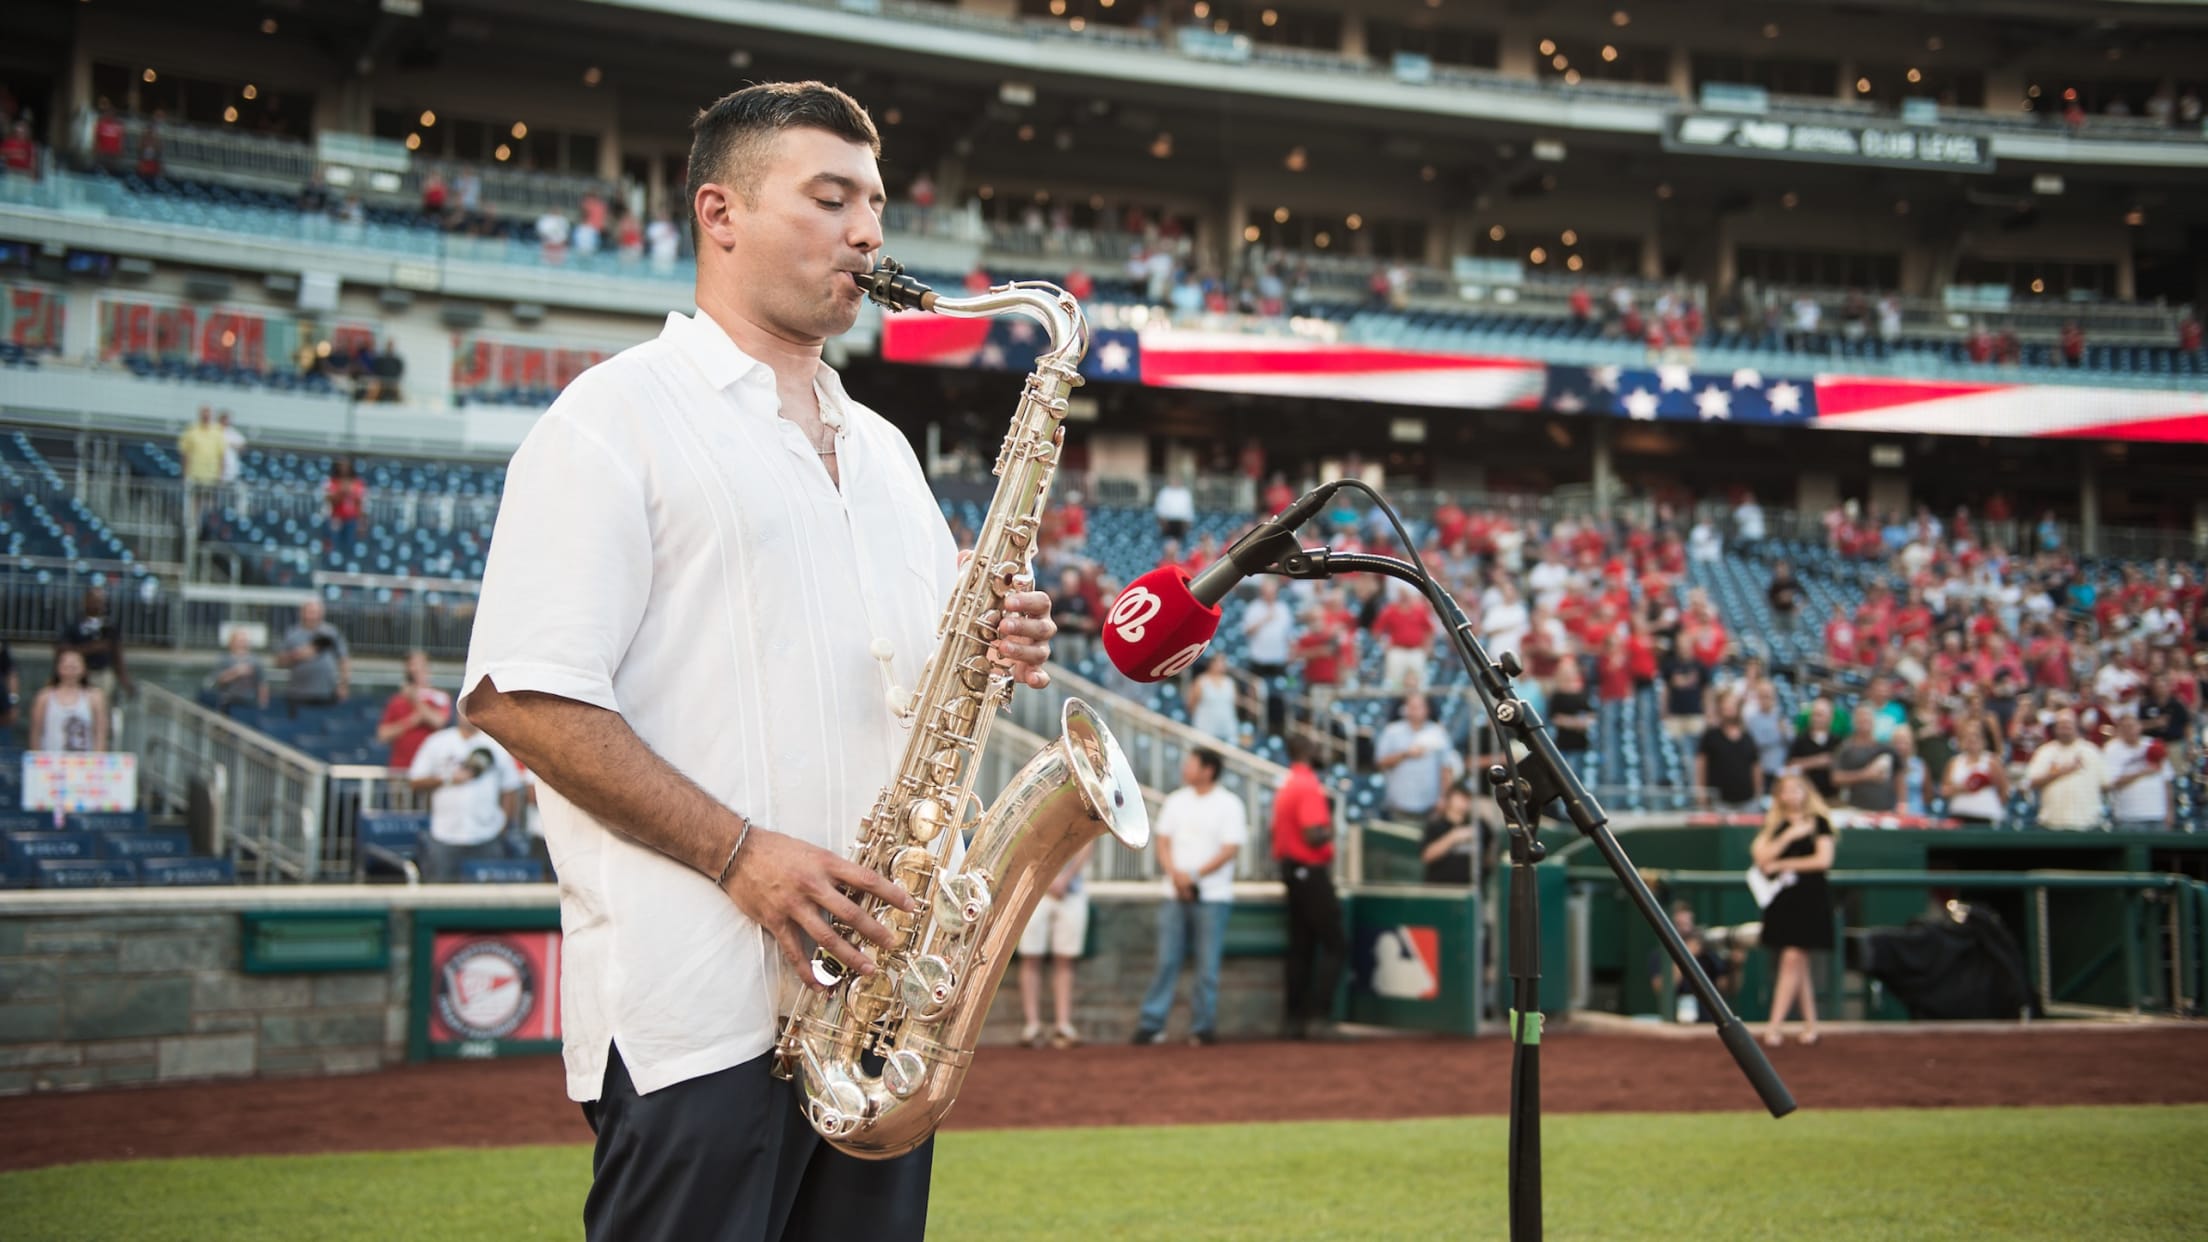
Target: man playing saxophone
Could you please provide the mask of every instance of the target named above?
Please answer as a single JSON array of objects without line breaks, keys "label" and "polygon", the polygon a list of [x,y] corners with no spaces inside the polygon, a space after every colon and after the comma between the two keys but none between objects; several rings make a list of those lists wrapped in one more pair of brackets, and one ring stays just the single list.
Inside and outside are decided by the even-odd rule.
[{"label": "man playing saxophone", "polygon": [[[562,1013],[568,1086],[598,1135],[584,1226],[591,1239],[919,1238],[925,1223],[932,1143],[891,1161],[861,1161],[825,1145],[769,1070],[778,1017],[817,944],[864,973],[874,961],[830,926],[833,919],[878,946],[890,933],[838,888],[912,907],[906,893],[847,858],[859,824],[903,746],[886,690],[917,684],[956,565],[952,539],[903,434],[848,396],[821,356],[823,341],[852,327],[882,236],[878,133],[854,99],[819,82],[750,86],[711,105],[695,121],[688,191],[698,252],[697,316],[670,315],[663,333],[578,377],[516,452],[491,546],[463,692],[470,717],[539,775],[541,814],[563,901]],[[1041,687],[1053,628],[1046,594],[1013,592],[992,654],[1022,682]]]}]

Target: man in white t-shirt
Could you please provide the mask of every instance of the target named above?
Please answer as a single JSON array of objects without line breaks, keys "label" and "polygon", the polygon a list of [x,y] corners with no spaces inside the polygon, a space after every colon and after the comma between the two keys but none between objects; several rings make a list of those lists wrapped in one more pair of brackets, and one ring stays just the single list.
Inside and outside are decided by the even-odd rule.
[{"label": "man in white t-shirt", "polygon": [[1289,604],[1281,599],[1277,579],[1266,578],[1257,583],[1257,596],[1245,606],[1241,627],[1247,642],[1246,656],[1248,670],[1266,681],[1266,707],[1265,726],[1268,734],[1277,735],[1283,732],[1287,704],[1284,696],[1275,692],[1275,681],[1287,674],[1294,631],[1293,615]]},{"label": "man in white t-shirt", "polygon": [[2102,792],[2108,784],[2101,751],[2080,737],[2075,714],[2066,708],[2056,713],[2052,725],[2052,738],[2033,753],[2026,768],[2026,781],[2039,798],[2038,826],[2059,829],[2086,829],[2098,826],[2102,817]]},{"label": "man in white t-shirt", "polygon": [[2102,746],[2102,758],[2107,775],[2111,817],[2118,829],[2161,831],[2174,827],[2174,801],[2171,788],[2173,775],[2165,742],[2144,737],[2141,719],[2135,713],[2116,717],[2116,734]]},{"label": "man in white t-shirt", "polygon": [[1220,754],[1207,748],[1196,748],[1183,757],[1181,772],[1183,787],[1166,797],[1154,826],[1159,866],[1166,879],[1165,899],[1160,906],[1157,968],[1143,1002],[1134,1044],[1162,1044],[1183,961],[1193,948],[1197,971],[1191,1002],[1190,1042],[1207,1045],[1216,1041],[1216,1005],[1225,927],[1231,913],[1236,860],[1247,835],[1247,811],[1241,799],[1216,785],[1223,764]]},{"label": "man in white t-shirt", "polygon": [[1192,492],[1185,482],[1176,479],[1161,486],[1154,498],[1154,512],[1161,538],[1182,539],[1187,537],[1196,514]]},{"label": "man in white t-shirt", "polygon": [[504,857],[499,838],[518,813],[522,778],[514,761],[496,740],[478,730],[462,711],[455,725],[430,734],[415,753],[409,768],[410,783],[417,792],[430,792],[431,822],[422,865],[424,878],[432,882],[454,882],[460,878],[460,864],[468,859]]}]

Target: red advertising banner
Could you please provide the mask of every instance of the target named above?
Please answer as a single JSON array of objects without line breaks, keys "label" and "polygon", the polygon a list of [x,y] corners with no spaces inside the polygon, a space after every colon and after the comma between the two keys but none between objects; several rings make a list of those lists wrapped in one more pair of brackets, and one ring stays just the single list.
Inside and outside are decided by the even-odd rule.
[{"label": "red advertising banner", "polygon": [[555,930],[480,933],[440,931],[432,939],[431,990],[428,1015],[428,1039],[432,1048],[443,1047],[460,1055],[496,1055],[498,1044],[519,1041],[555,1041],[561,1038],[559,984],[561,933]]},{"label": "red advertising banner", "polygon": [[338,323],[325,328],[316,321],[271,310],[192,306],[103,296],[98,305],[100,358],[109,362],[132,356],[196,363],[218,363],[260,372],[298,367],[302,350],[328,341],[333,355],[348,354],[363,343],[373,347],[377,339],[374,328],[360,323]]},{"label": "red advertising banner", "polygon": [[593,346],[563,346],[508,341],[477,335],[456,335],[454,339],[452,388],[456,395],[473,396],[492,394],[512,389],[561,391],[582,372],[611,356],[612,350]]},{"label": "red advertising banner", "polygon": [[0,285],[0,340],[34,351],[57,351],[62,347],[66,310],[66,297],[59,291],[38,285]]}]

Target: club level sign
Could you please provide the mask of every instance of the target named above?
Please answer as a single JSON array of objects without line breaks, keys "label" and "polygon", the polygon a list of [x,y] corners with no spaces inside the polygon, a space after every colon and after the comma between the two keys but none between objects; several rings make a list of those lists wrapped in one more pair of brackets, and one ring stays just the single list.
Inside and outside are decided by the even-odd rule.
[{"label": "club level sign", "polygon": [[538,990],[530,961],[521,950],[499,938],[473,941],[453,952],[437,975],[435,1003],[438,1016],[454,1034],[467,1041],[490,1041],[508,1037],[534,1012]]}]

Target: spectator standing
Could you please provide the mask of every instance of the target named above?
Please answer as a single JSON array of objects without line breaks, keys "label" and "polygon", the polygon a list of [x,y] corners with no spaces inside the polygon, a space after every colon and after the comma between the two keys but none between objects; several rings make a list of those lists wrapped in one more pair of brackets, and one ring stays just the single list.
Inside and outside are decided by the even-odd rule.
[{"label": "spectator standing", "polygon": [[1475,798],[1470,788],[1461,781],[1451,784],[1434,814],[1424,822],[1421,847],[1422,879],[1426,884],[1477,887],[1486,871],[1495,843],[1492,829],[1475,815]]},{"label": "spectator standing", "polygon": [[406,656],[404,685],[388,700],[375,734],[377,744],[390,747],[387,767],[410,768],[414,756],[429,737],[451,724],[452,702],[450,695],[430,684],[430,663],[426,652],[416,649]]},{"label": "spectator standing", "polygon": [[1288,742],[1289,771],[1274,799],[1271,828],[1273,856],[1281,871],[1288,928],[1284,1000],[1284,1036],[1292,1039],[1324,1037],[1332,1033],[1330,1015],[1347,949],[1341,911],[1329,870],[1335,853],[1333,816],[1328,796],[1312,765],[1313,748],[1309,739],[1299,735]]},{"label": "spectator standing", "polygon": [[2157,739],[2146,738],[2137,715],[2121,715],[2116,721],[2116,735],[2102,746],[2103,762],[2109,781],[2110,817],[2116,829],[2138,831],[2168,831],[2175,826],[2174,774],[2169,763],[2167,745]]},{"label": "spectator standing", "polygon": [[4,137],[0,137],[0,165],[10,175],[36,176],[38,163],[37,146],[28,123],[18,120],[9,127]]},{"label": "spectator standing", "polygon": [[2006,816],[2009,781],[2006,767],[1990,749],[1986,727],[1971,722],[1958,730],[1958,752],[1948,761],[1939,788],[1946,801],[1946,815],[1962,822],[1992,826],[2000,823]]},{"label": "spectator standing", "polygon": [[264,665],[252,651],[250,633],[242,626],[233,629],[226,643],[226,654],[207,684],[214,697],[216,707],[227,714],[234,707],[249,705],[266,708],[270,696]]},{"label": "spectator standing", "polygon": [[[1708,945],[1700,930],[1691,903],[1677,900],[1672,907],[1672,922],[1686,947],[1715,987],[1729,996],[1736,990],[1737,980],[1730,955]],[[1648,963],[1651,990],[1660,1000],[1665,990],[1665,976],[1669,975],[1675,998],[1673,1019],[1681,1023],[1692,1023],[1700,1021],[1699,1002],[1694,993],[1681,987],[1683,978],[1676,963],[1671,962],[1667,953],[1660,947],[1649,951]]]},{"label": "spectator standing", "polygon": [[159,128],[165,117],[165,113],[157,108],[148,120],[140,127],[136,151],[135,171],[140,178],[151,180],[161,177],[163,172],[163,148]]},{"label": "spectator standing", "polygon": [[1207,735],[1230,745],[1240,745],[1240,721],[1236,706],[1236,687],[1224,654],[1214,654],[1206,664],[1202,674],[1191,682],[1187,695],[1190,726]]},{"label": "spectator standing", "polygon": [[220,469],[220,479],[226,494],[234,503],[237,499],[236,488],[242,476],[242,455],[248,444],[247,436],[234,424],[232,412],[225,410],[219,414],[218,424],[223,440],[223,450]]},{"label": "spectator standing", "polygon": [[1428,602],[1407,588],[1396,591],[1391,583],[1392,598],[1379,612],[1372,625],[1373,632],[1383,641],[1382,685],[1385,689],[1395,692],[1422,690],[1428,683],[1428,655],[1437,627]]},{"label": "spectator standing", "polygon": [[1783,560],[1775,563],[1767,588],[1767,600],[1779,629],[1789,634],[1795,630],[1801,597],[1801,587],[1789,563]]},{"label": "spectator standing", "polygon": [[1759,677],[1745,687],[1746,698],[1742,706],[1742,721],[1744,729],[1757,746],[1762,788],[1770,786],[1785,768],[1791,739],[1789,724],[1779,706],[1775,684]]},{"label": "spectator standing", "polygon": [[2174,691],[2171,678],[2165,673],[2156,673],[2149,679],[2147,691],[2141,698],[2138,713],[2146,737],[2162,741],[2171,748],[2179,747],[2188,736],[2192,712]]},{"label": "spectator standing", "polygon": [[2032,753],[2024,778],[2039,799],[2038,823],[2040,827],[2072,830],[2096,827],[2102,819],[2102,793],[2108,783],[2101,751],[2080,737],[2076,713],[2066,708],[2053,713],[2052,737]]},{"label": "spectator standing", "polygon": [[1556,745],[1566,760],[1576,766],[1583,761],[1591,742],[1590,732],[1595,720],[1579,659],[1567,656],[1558,663],[1548,706],[1548,719]]},{"label": "spectator standing", "polygon": [[1894,812],[1906,796],[1899,757],[1890,745],[1877,739],[1878,714],[1867,704],[1859,703],[1852,711],[1850,732],[1845,743],[1832,754],[1831,779],[1840,789],[1848,806],[1858,810],[1887,813]]},{"label": "spectator standing", "polygon": [[500,836],[519,816],[523,781],[517,764],[497,741],[474,727],[463,710],[453,726],[431,734],[416,751],[407,772],[413,789],[430,794],[431,823],[422,864],[423,878],[431,882],[450,883],[461,878],[461,863],[473,859],[503,857]]},{"label": "spectator standing", "polygon": [[1177,478],[1168,481],[1160,487],[1154,499],[1154,511],[1160,538],[1185,539],[1195,519],[1195,506],[1192,492],[1186,482]]},{"label": "spectator standing", "polygon": [[1431,719],[1429,702],[1423,693],[1413,692],[1404,697],[1400,718],[1385,726],[1376,742],[1376,766],[1386,775],[1385,798],[1387,818],[1403,824],[1423,823],[1439,803],[1443,789],[1458,778],[1463,768],[1444,727]]},{"label": "spectator standing", "polygon": [[1355,652],[1354,624],[1324,601],[1305,608],[1302,627],[1291,647],[1291,658],[1298,664],[1302,684],[1313,698],[1315,707],[1323,707],[1343,678],[1345,665],[1353,664]]},{"label": "spectator standing", "polygon": [[1894,730],[1888,744],[1895,756],[1902,792],[1899,809],[1905,814],[1921,817],[1929,815],[1929,765],[1917,752],[1917,734],[1908,727]]},{"label": "spectator standing", "polygon": [[1760,804],[1764,780],[1758,744],[1747,730],[1743,719],[1741,691],[1731,690],[1720,696],[1717,718],[1702,733],[1697,746],[1695,762],[1695,786],[1701,804],[1724,813],[1752,811]]},{"label": "spectator standing", "polygon": [[1069,566],[1060,573],[1060,590],[1054,598],[1054,619],[1059,626],[1060,658],[1070,661],[1079,660],[1089,653],[1100,631],[1100,620],[1085,577],[1079,568]]},{"label": "spectator standing", "polygon": [[1752,493],[1746,493],[1732,513],[1735,536],[1744,552],[1754,556],[1759,550],[1767,531],[1764,512]]},{"label": "spectator standing", "polygon": [[332,541],[347,533],[353,542],[364,540],[366,533],[365,512],[366,484],[356,473],[353,464],[349,459],[340,457],[332,462],[324,489],[326,510]]},{"label": "spectator standing", "polygon": [[343,701],[349,693],[350,671],[349,648],[343,635],[326,618],[324,606],[319,598],[310,598],[301,605],[297,622],[285,634],[275,663],[290,672],[284,698],[294,713],[299,706],[327,706]]},{"label": "spectator standing", "polygon": [[1833,777],[1834,754],[1839,749],[1840,739],[1833,731],[1834,706],[1830,699],[1819,697],[1810,706],[1807,726],[1797,733],[1787,750],[1787,770],[1805,775],[1815,789],[1820,799],[1836,796],[1837,787]]},{"label": "spectator standing", "polygon": [[91,151],[95,164],[104,169],[120,168],[124,160],[126,137],[125,128],[108,98],[103,96],[98,100],[96,117],[93,125]]},{"label": "spectator standing", "polygon": [[1249,671],[1262,679],[1265,702],[1265,728],[1270,735],[1277,735],[1283,731],[1287,704],[1279,682],[1288,672],[1294,628],[1292,609],[1281,597],[1277,580],[1268,578],[1258,582],[1257,597],[1245,606],[1241,627],[1247,644],[1246,655]]},{"label": "spectator standing", "polygon": [[217,424],[211,407],[201,406],[196,422],[188,426],[178,439],[178,451],[187,488],[201,494],[221,483],[223,476],[224,457],[227,450],[227,439]]},{"label": "spectator standing", "polygon": [[1814,990],[1810,976],[1810,954],[1833,949],[1832,903],[1826,877],[1836,857],[1836,837],[1825,806],[1814,787],[1799,773],[1790,773],[1780,778],[1762,829],[1751,844],[1752,864],[1768,878],[1794,877],[1774,894],[1763,909],[1762,943],[1777,955],[1777,972],[1764,1042],[1775,1047],[1783,1041],[1783,1024],[1798,1003],[1802,1016],[1801,1043],[1814,1044],[1818,1039]]},{"label": "spectator standing", "polygon": [[[1029,1046],[1075,1047],[1082,1041],[1073,1020],[1075,967],[1085,948],[1089,913],[1083,873],[1093,851],[1093,843],[1076,854],[1050,884],[1023,931],[1018,947],[1020,996],[1024,1020],[1022,1042]],[[1041,975],[1046,958],[1050,964],[1053,1024],[1046,1033],[1040,1018]]]},{"label": "spectator standing", "polygon": [[84,657],[74,650],[63,649],[56,657],[52,680],[35,698],[32,710],[30,738],[32,748],[39,751],[104,752],[109,748],[109,718],[106,695],[88,681]]},{"label": "spectator standing", "polygon": [[1666,732],[1676,738],[1700,736],[1705,730],[1705,703],[1711,671],[1682,644],[1675,642],[1663,657],[1662,676],[1664,685],[1663,726]]},{"label": "spectator standing", "polygon": [[118,695],[132,693],[134,685],[126,664],[124,635],[121,625],[110,613],[108,596],[103,588],[93,585],[85,590],[78,618],[61,629],[56,639],[56,653],[73,652],[82,658],[88,684],[99,690],[111,701]]},{"label": "spectator standing", "polygon": [[1195,979],[1191,999],[1190,1042],[1202,1044],[1216,1043],[1216,1003],[1225,927],[1231,911],[1236,860],[1247,835],[1247,811],[1240,798],[1217,786],[1223,760],[1216,751],[1196,747],[1184,757],[1181,769],[1183,786],[1166,797],[1154,827],[1159,866],[1166,880],[1166,900],[1160,904],[1158,958],[1155,973],[1142,1003],[1139,1024],[1133,1043],[1161,1044],[1184,959],[1194,951]]}]

